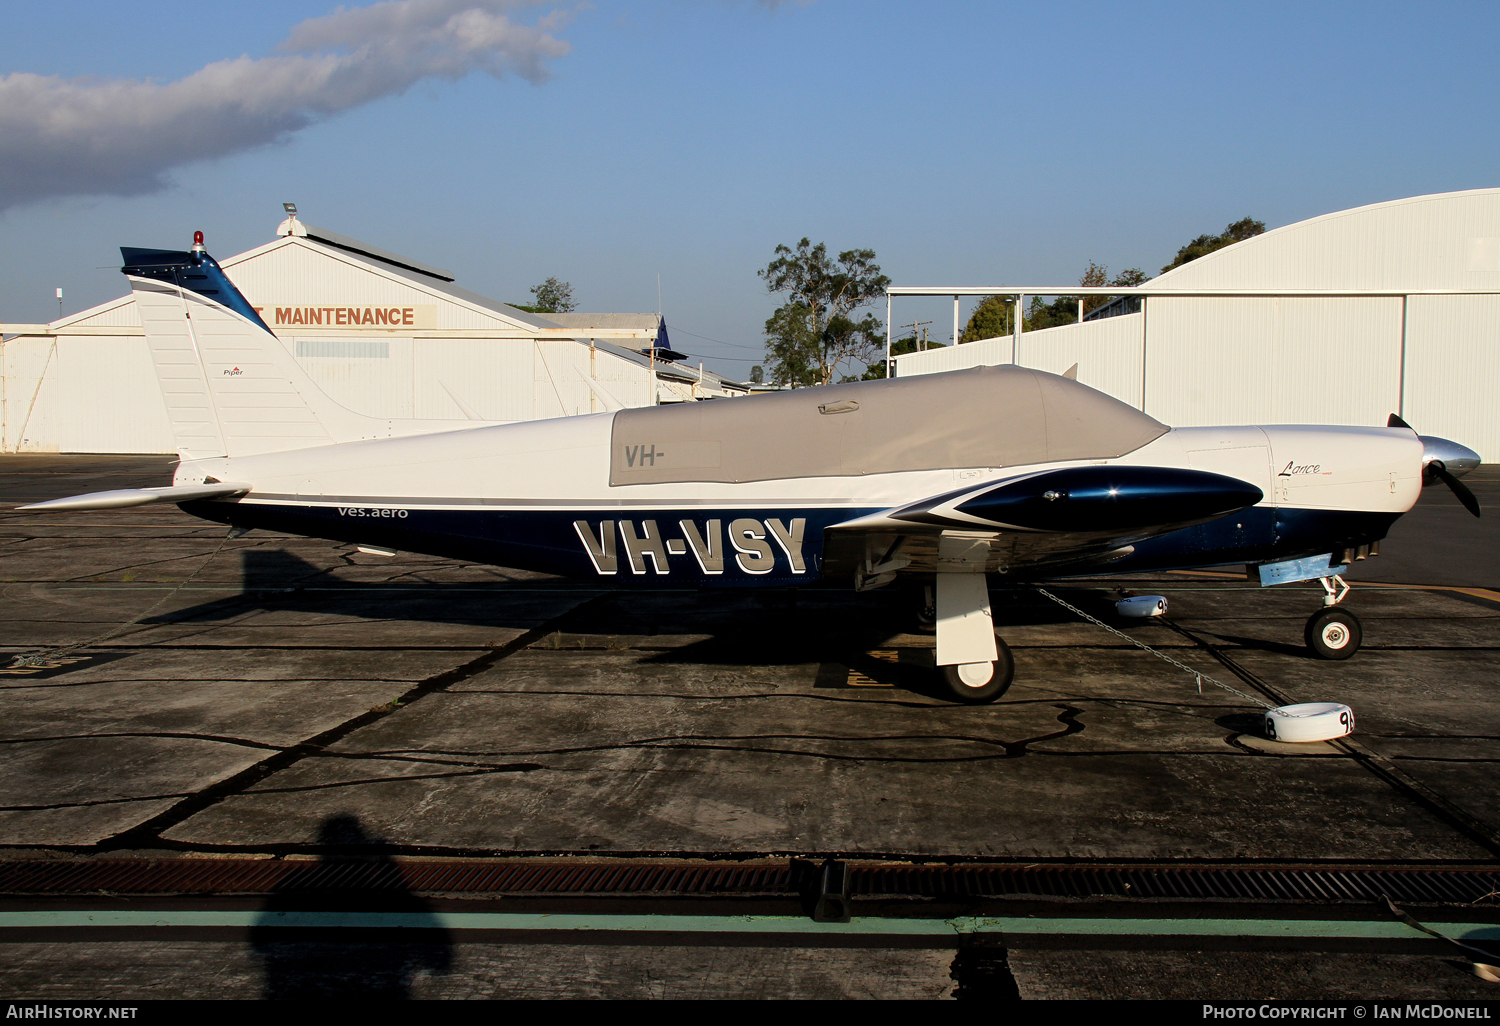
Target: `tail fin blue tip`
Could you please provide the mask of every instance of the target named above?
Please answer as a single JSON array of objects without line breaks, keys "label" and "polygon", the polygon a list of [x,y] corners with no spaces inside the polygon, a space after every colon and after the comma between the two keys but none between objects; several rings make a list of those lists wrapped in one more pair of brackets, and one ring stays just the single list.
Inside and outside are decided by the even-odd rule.
[{"label": "tail fin blue tip", "polygon": [[239,314],[274,335],[255,309],[228,279],[215,261],[207,253],[121,247],[123,262],[122,273],[130,276],[162,281],[216,303]]}]

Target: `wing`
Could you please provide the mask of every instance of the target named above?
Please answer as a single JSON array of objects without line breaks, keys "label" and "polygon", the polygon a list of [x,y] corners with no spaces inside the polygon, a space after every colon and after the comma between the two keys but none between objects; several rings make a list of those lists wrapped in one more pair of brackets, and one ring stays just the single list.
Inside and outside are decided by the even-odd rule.
[{"label": "wing", "polygon": [[1076,563],[1105,562],[1130,554],[1134,543],[1216,518],[1262,501],[1261,489],[1235,478],[1188,469],[1108,465],[1093,465],[1024,473],[1004,480],[935,496],[830,527],[825,535],[824,575],[853,577],[861,590],[886,584],[899,572],[928,573],[940,571],[1022,573],[1050,572]]}]

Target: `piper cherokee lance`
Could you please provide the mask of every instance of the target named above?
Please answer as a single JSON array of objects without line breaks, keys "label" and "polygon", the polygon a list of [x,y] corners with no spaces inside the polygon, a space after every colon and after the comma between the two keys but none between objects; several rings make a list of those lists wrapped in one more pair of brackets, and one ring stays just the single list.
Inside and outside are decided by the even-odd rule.
[{"label": "piper cherokee lance", "polygon": [[1015,666],[993,628],[987,583],[1248,564],[1268,583],[1321,579],[1329,598],[1307,621],[1306,643],[1320,658],[1347,659],[1361,645],[1360,621],[1342,606],[1344,565],[1370,552],[1428,484],[1441,480],[1478,516],[1478,502],[1458,478],[1480,462],[1474,451],[1440,438],[1422,437],[1393,415],[1387,427],[1313,426],[1169,427],[1127,404],[1066,377],[1010,365],[628,410],[599,383],[575,370],[608,412],[515,423],[397,420],[364,416],[339,405],[318,388],[205,250],[199,232],[190,251],[121,250],[181,456],[171,486],[101,492],[27,506],[33,510],[89,510],[168,502],[209,521],[578,577],[617,587],[787,587],[840,579],[861,592],[910,576],[933,587],[937,669],[955,701],[990,702],[1008,689]]}]

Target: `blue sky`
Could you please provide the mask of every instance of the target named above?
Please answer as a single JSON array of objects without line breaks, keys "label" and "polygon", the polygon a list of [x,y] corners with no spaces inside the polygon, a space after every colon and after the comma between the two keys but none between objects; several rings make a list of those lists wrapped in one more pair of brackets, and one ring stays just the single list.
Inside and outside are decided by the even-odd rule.
[{"label": "blue sky", "polygon": [[[195,160],[226,121],[185,118],[152,128],[151,145],[175,153],[163,187],[125,196],[65,194],[29,199],[0,212],[0,322],[52,319],[59,285],[69,312],[124,294],[116,246],[182,246],[199,227],[221,258],[271,239],[283,200],[297,201],[306,221],[455,271],[462,286],[505,300],[526,301],[529,287],[551,274],[570,281],[583,310],[651,310],[661,298],[676,345],[733,377],[747,374],[775,299],[755,276],[777,245],[808,236],[833,248],[870,247],[898,285],[1074,282],[1089,260],[1156,271],[1189,238],[1250,214],[1274,227],[1346,207],[1422,193],[1500,186],[1500,139],[1492,106],[1500,90],[1500,4],[1114,4],[661,2],[525,5],[483,1],[548,40],[526,55],[449,78],[438,56],[371,88],[372,99],[342,101],[274,141]],[[220,60],[272,58],[297,25],[335,10],[325,3],[264,2],[253,5],[9,4],[0,9],[0,72],[84,79],[80,91],[143,79],[168,85]],[[111,147],[130,148],[129,134],[103,151],[65,157],[82,181],[110,182]],[[940,338],[952,313],[944,300],[900,302],[897,321],[933,318]],[[28,145],[22,113],[0,121],[0,155]],[[465,0],[417,0],[456,9]]]}]

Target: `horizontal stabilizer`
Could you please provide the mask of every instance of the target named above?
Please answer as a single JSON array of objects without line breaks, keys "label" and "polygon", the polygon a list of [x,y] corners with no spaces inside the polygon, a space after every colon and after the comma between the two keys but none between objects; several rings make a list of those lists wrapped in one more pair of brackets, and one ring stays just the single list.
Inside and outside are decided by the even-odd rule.
[{"label": "horizontal stabilizer", "polygon": [[165,502],[172,503],[237,495],[247,492],[251,485],[235,483],[216,483],[197,485],[108,490],[63,498],[22,506],[19,510],[56,512],[113,509]]}]

